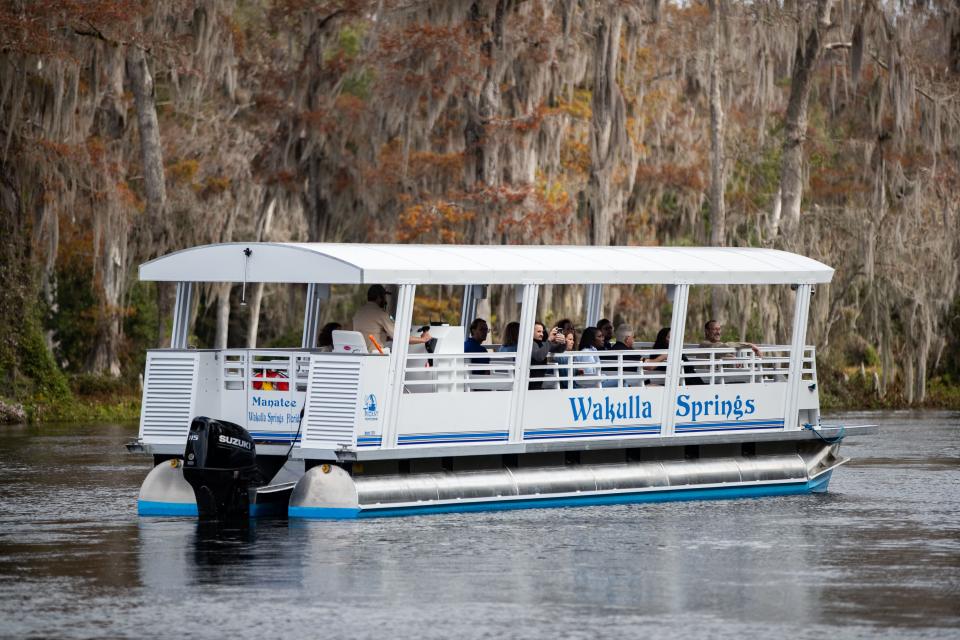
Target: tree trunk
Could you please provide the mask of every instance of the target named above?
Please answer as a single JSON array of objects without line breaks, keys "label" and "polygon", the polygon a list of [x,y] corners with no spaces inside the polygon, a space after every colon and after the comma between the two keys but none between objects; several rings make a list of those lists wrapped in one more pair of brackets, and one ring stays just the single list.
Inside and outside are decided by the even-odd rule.
[{"label": "tree trunk", "polygon": [[[711,235],[710,244],[717,247],[725,245],[725,183],[724,114],[721,96],[721,71],[720,54],[721,50],[720,5],[721,0],[712,0],[710,4],[712,19],[712,45],[710,55],[710,91],[709,95],[710,113],[711,159],[710,214]],[[724,289],[715,285],[711,290],[711,310],[712,318],[722,322],[721,316],[724,305]]]},{"label": "tree trunk", "polygon": [[[253,285],[252,292],[248,304],[249,316],[247,336],[247,348],[256,348],[261,304],[263,295],[264,283],[260,282]],[[264,195],[264,207],[257,223],[256,242],[262,242],[269,236],[277,203],[276,198],[269,194]]]},{"label": "tree trunk", "polygon": [[[93,348],[87,359],[86,369],[92,373],[119,376],[121,372],[119,354],[123,333],[123,301],[126,295],[129,228],[128,219],[123,207],[112,198],[94,213],[94,274],[100,286],[97,333]],[[122,136],[122,115],[124,60],[122,51],[114,50],[107,55],[103,74],[108,82],[104,99],[98,107],[98,130],[101,135],[118,139]],[[106,191],[113,191],[105,165],[102,176],[96,179],[104,181],[100,187]]]},{"label": "tree trunk", "polygon": [[102,374],[118,377],[121,373],[119,355],[120,345],[122,338],[122,310],[121,301],[125,292],[126,280],[127,236],[125,229],[125,217],[122,213],[114,211],[105,213],[104,227],[98,231],[103,244],[102,252],[99,258],[100,263],[99,272],[102,290],[100,317],[94,348],[87,363],[87,369],[93,373]]},{"label": "tree trunk", "polygon": [[144,51],[140,46],[130,45],[127,52],[127,70],[135,102],[137,117],[149,226],[153,231],[155,237],[160,237],[160,242],[156,252],[164,251],[168,233],[166,217],[164,213],[166,194],[161,141],[155,101],[154,86]]},{"label": "tree trunk", "polygon": [[948,46],[948,69],[954,74],[960,74],[960,7],[955,2],[948,15],[948,22],[950,26],[950,32]]},{"label": "tree trunk", "polygon": [[617,11],[614,15],[602,14],[597,19],[594,59],[594,82],[592,99],[591,142],[591,170],[589,182],[587,203],[591,225],[591,243],[597,246],[609,245],[612,237],[611,228],[616,207],[612,195],[614,174],[619,156],[618,152],[624,150],[625,124],[625,104],[617,82],[620,41],[623,18]]},{"label": "tree trunk", "polygon": [[230,312],[230,296],[232,283],[222,283],[217,286],[217,315],[215,343],[214,348],[220,350],[228,348],[228,332]]},{"label": "tree trunk", "polygon": [[[488,126],[500,111],[502,68],[503,31],[507,0],[497,0],[492,21],[487,25],[487,16],[478,1],[471,5],[469,15],[469,26],[475,37],[484,39],[480,49],[488,61],[484,78],[477,92],[466,96],[466,123],[464,129],[465,155],[465,178],[467,185],[476,189],[495,186],[500,183],[499,145],[495,136],[490,134]],[[478,242],[490,242],[494,240],[493,215],[478,216]]]},{"label": "tree trunk", "polygon": [[790,96],[785,117],[785,129],[782,153],[780,188],[781,196],[781,210],[780,229],[774,229],[774,233],[781,232],[785,235],[791,233],[799,223],[803,183],[802,173],[803,165],[803,145],[807,129],[807,113],[813,73],[823,50],[823,37],[830,25],[830,11],[834,0],[817,0],[816,18],[805,40],[800,37],[802,33],[798,26],[798,42],[792,75]]},{"label": "tree trunk", "polygon": [[249,316],[246,347],[252,349],[257,348],[257,340],[261,306],[263,294],[264,283],[260,282],[253,285],[248,304]]}]

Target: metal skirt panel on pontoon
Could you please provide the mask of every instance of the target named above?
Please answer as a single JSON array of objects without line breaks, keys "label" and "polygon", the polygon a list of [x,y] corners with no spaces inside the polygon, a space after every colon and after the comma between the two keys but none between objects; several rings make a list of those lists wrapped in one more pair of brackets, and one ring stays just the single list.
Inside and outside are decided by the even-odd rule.
[{"label": "metal skirt panel on pontoon", "polygon": [[393,515],[448,511],[629,502],[811,492],[828,482],[822,475],[845,461],[837,455],[835,446],[824,445],[823,450],[814,455],[789,454],[764,456],[527,468],[506,468],[491,470],[366,477],[350,475],[340,467],[329,465],[314,467],[301,478],[291,495],[289,515],[293,517],[333,518]]}]

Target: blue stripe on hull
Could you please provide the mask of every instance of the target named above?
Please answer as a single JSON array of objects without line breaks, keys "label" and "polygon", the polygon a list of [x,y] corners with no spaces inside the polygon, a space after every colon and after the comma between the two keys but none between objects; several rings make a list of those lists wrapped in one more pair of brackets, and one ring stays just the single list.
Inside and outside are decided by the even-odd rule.
[{"label": "blue stripe on hull", "polygon": [[180,503],[138,500],[138,515],[143,516],[198,516],[197,504],[193,503]]},{"label": "blue stripe on hull", "polygon": [[364,510],[348,508],[339,508],[291,506],[287,514],[293,518],[326,519],[352,519],[374,517],[386,517],[463,512],[472,512],[557,507],[565,507],[700,500],[749,498],[826,492],[832,471],[828,472],[812,480],[794,483],[661,491],[547,498],[418,506]]},{"label": "blue stripe on hull", "polygon": [[465,443],[490,442],[507,442],[509,433],[505,431],[484,431],[482,432],[460,432],[403,434],[398,437],[398,446],[430,444]]},{"label": "blue stripe on hull", "polygon": [[660,433],[660,425],[647,426],[639,425],[635,427],[615,428],[564,429],[528,431],[524,432],[524,440],[567,438],[624,436],[628,435],[647,435]]},{"label": "blue stripe on hull", "polygon": [[[139,500],[138,505],[138,515],[152,517],[158,516],[171,517],[198,517],[197,505],[193,503],[180,503]],[[287,503],[276,503],[250,504],[250,517],[283,516],[287,508]]]},{"label": "blue stripe on hull", "polygon": [[682,423],[675,424],[675,433],[705,432],[728,431],[782,429],[784,426],[784,420],[753,420],[751,421],[724,422]]}]

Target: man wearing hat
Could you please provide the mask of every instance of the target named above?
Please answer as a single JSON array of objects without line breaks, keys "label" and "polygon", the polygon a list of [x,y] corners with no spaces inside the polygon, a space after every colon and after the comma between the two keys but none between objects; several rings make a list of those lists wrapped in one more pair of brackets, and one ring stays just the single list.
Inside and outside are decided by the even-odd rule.
[{"label": "man wearing hat", "polygon": [[[367,342],[368,350],[373,351],[377,348],[369,339],[370,334],[383,346],[392,339],[395,329],[394,321],[388,314],[386,310],[387,304],[386,296],[391,294],[381,285],[375,284],[370,286],[367,292],[367,301],[353,316],[353,329],[361,333]],[[409,337],[409,344],[422,344],[428,342],[431,337],[428,330],[419,337]]]}]

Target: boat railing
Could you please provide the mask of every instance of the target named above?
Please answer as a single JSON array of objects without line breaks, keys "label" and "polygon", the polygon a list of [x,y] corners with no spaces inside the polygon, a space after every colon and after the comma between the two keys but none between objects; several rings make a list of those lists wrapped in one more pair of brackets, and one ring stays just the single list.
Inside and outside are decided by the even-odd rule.
[{"label": "boat railing", "polygon": [[441,391],[508,391],[512,390],[516,375],[515,353],[506,353],[495,352],[486,354],[471,353],[467,354],[408,354],[404,371],[404,384],[406,392],[419,393]]},{"label": "boat railing", "polygon": [[[759,355],[747,348],[692,348],[684,349],[685,366],[680,375],[681,380],[689,384],[715,384],[787,382],[791,350],[789,346],[758,346]],[[803,351],[801,380],[808,382],[816,382],[815,349],[808,346]]]},{"label": "boat railing", "polygon": [[665,362],[642,362],[666,354],[667,350],[641,349],[619,351],[572,351],[552,355],[551,361],[544,365],[531,365],[531,389],[603,388],[634,387],[648,385],[663,385],[666,377]]},{"label": "boat railing", "polygon": [[[669,363],[666,358],[668,351],[649,348],[636,348],[622,351],[574,351],[552,354],[547,364],[530,366],[530,390],[592,388],[617,388],[665,385]],[[516,379],[515,353],[490,352],[486,354],[468,353],[438,354],[408,354],[404,374],[405,392],[412,393],[467,391],[511,391]],[[680,386],[786,382],[788,378],[791,348],[784,345],[758,346],[759,356],[750,349],[685,347],[683,351],[683,367],[679,374]],[[816,382],[815,349],[809,346],[804,349],[801,373],[803,382]]]},{"label": "boat railing", "polygon": [[817,379],[815,348],[811,346],[806,346],[803,351],[803,357],[801,363],[801,381],[809,383],[816,383]]}]

